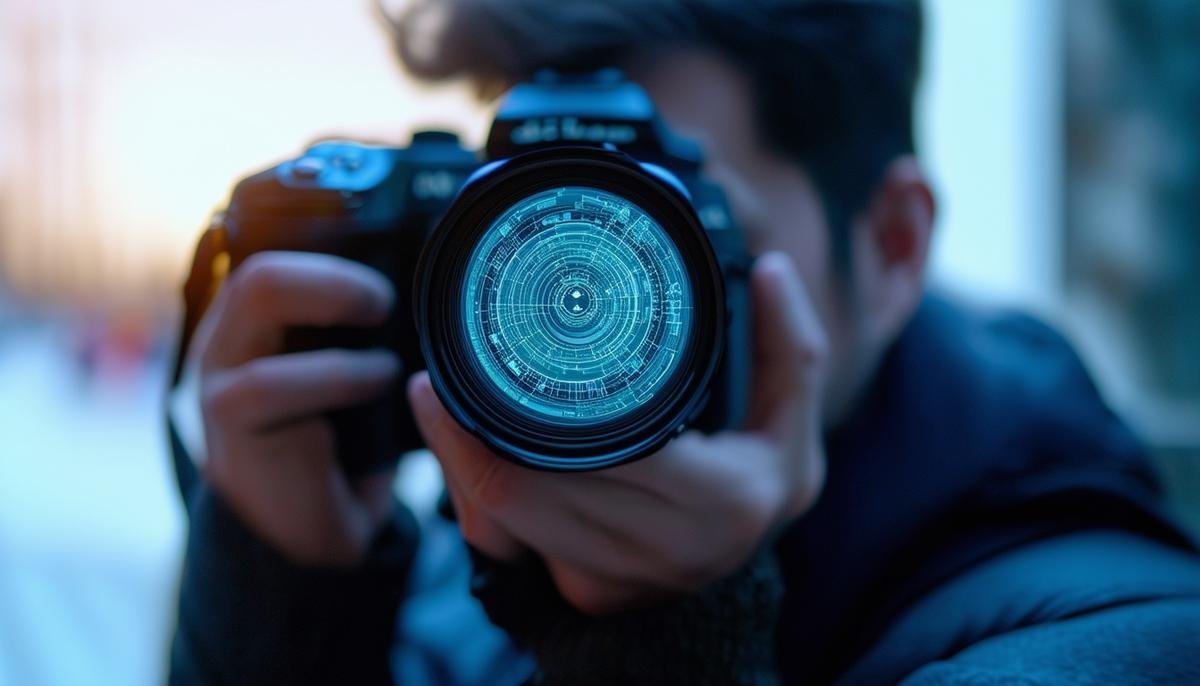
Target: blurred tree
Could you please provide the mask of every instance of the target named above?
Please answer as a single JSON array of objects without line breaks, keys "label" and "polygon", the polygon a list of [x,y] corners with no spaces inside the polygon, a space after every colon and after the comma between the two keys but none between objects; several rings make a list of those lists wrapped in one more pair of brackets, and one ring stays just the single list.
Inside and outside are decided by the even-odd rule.
[{"label": "blurred tree", "polygon": [[1112,306],[1111,316],[1127,331],[1138,361],[1138,381],[1166,397],[1188,400],[1200,396],[1200,275],[1200,192],[1200,22],[1200,4],[1192,0],[1096,0],[1065,3],[1067,18],[1066,126],[1068,132],[1065,265],[1068,291],[1094,291]]},{"label": "blurred tree", "polygon": [[1200,520],[1200,92],[1200,4],[1192,0],[1082,0],[1064,3],[1066,164],[1064,266],[1068,302],[1092,310],[1092,338],[1100,337],[1117,360],[1114,386],[1123,387],[1143,431],[1160,452],[1174,489],[1183,496]]}]

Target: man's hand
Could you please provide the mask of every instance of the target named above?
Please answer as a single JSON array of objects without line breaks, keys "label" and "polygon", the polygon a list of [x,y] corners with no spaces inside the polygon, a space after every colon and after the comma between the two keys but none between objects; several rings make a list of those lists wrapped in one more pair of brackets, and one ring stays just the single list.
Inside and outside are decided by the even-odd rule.
[{"label": "man's hand", "polygon": [[821,490],[825,471],[819,402],[826,346],[824,333],[791,260],[781,253],[770,253],[758,259],[753,273],[755,361],[751,409],[743,430],[706,436],[693,432],[680,436],[659,452],[639,462],[588,474],[547,473],[521,468],[495,455],[454,421],[438,400],[425,373],[415,375],[409,385],[411,404],[425,439],[440,462],[464,538],[482,552],[499,560],[512,560],[530,548],[544,559],[562,595],[579,610],[595,614],[622,609],[667,594],[697,590],[739,568],[773,529],[809,509]]},{"label": "man's hand", "polygon": [[389,351],[323,350],[280,355],[285,326],[379,325],[386,318],[395,295],[389,281],[376,271],[355,262],[326,255],[264,251],[249,258],[231,274],[199,326],[190,364],[199,368],[201,401],[207,449],[203,473],[252,531],[299,564],[349,566],[362,558],[378,525],[390,510],[392,471],[350,483],[337,464],[332,428],[321,413],[366,401],[394,384],[400,364]]}]

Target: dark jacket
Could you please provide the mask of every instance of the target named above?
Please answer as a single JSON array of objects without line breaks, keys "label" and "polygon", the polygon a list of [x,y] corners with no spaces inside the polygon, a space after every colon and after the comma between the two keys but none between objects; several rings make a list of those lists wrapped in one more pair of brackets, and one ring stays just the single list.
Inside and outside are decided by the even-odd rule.
[{"label": "dark jacket", "polygon": [[559,599],[538,561],[503,566],[467,552],[448,521],[429,520],[420,528],[403,508],[377,541],[368,564],[352,573],[297,569],[249,535],[214,494],[202,487],[189,498],[191,525],[172,660],[172,683],[448,683],[758,683],[933,684],[1200,683],[1200,561],[1189,539],[1161,513],[1157,483],[1139,443],[1104,404],[1072,349],[1053,331],[1030,318],[1009,313],[979,314],[930,296],[882,361],[876,380],[854,416],[826,439],[829,465],[826,487],[814,509],[766,544],[744,569],[701,593],[653,608],[602,619],[584,618]]}]

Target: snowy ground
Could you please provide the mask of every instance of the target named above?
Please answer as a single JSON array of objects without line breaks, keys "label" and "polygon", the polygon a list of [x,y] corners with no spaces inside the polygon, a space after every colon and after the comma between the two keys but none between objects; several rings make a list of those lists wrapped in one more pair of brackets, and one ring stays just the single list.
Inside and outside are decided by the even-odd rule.
[{"label": "snowy ground", "polygon": [[43,323],[0,332],[0,686],[55,684],[120,684],[136,686],[162,683],[171,625],[172,605],[184,532],[183,517],[173,488],[160,417],[161,362],[126,375],[120,382],[90,383],[72,361],[69,332],[65,323]]},{"label": "snowy ground", "polygon": [[[81,369],[75,352],[79,323],[66,319],[19,324],[0,321],[0,686],[91,685],[149,686],[163,683],[173,619],[175,593],[185,534],[185,517],[176,494],[163,425],[162,404],[166,359],[159,358],[100,372],[89,379]],[[396,493],[421,517],[431,515],[441,488],[440,470],[424,450],[403,460]]]}]

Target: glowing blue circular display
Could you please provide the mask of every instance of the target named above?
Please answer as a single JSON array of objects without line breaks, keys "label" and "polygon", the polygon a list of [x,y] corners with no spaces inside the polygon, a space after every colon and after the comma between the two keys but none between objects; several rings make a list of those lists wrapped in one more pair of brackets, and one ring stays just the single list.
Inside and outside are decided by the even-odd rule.
[{"label": "glowing blue circular display", "polygon": [[533,194],[507,209],[486,229],[472,253],[463,285],[462,303],[469,344],[491,383],[508,399],[545,420],[573,424],[607,421],[633,410],[660,391],[680,364],[692,327],[692,294],[681,255],[663,227],[636,205],[613,193],[591,187],[570,186]]}]

